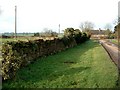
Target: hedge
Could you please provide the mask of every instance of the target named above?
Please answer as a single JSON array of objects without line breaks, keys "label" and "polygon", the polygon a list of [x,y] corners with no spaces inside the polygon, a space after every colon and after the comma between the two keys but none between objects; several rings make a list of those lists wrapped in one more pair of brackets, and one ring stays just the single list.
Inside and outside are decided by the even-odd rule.
[{"label": "hedge", "polygon": [[[58,52],[60,52],[68,48],[73,47],[77,45],[76,40],[78,40],[72,37],[65,37],[64,35],[64,37],[60,39],[61,38],[56,38],[53,40],[49,40],[43,41],[45,40],[41,39],[25,42],[26,41],[10,42],[6,42],[2,44],[2,58],[3,56],[2,65],[2,74],[3,80],[10,79],[14,78],[16,74],[17,71],[21,68],[31,63],[32,62],[34,62],[37,58],[41,57],[46,56],[57,53]],[[82,39],[87,40],[85,35],[83,35]]]}]

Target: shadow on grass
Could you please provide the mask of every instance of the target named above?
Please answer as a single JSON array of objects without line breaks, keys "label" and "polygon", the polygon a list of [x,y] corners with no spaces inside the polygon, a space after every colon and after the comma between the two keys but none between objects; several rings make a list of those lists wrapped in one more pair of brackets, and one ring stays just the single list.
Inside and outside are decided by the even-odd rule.
[{"label": "shadow on grass", "polygon": [[[78,59],[80,56],[84,54],[89,50],[99,46],[98,42],[91,40],[90,40],[84,43],[74,47],[75,48],[71,48],[54,55],[49,56],[45,58],[41,58],[36,61],[34,62],[36,63],[31,64],[26,67],[21,69],[22,70],[19,70],[14,80],[8,80],[4,82],[3,83],[3,87],[8,87],[13,85],[13,83],[16,87],[20,87],[20,83],[21,85],[24,84],[31,83],[32,85],[33,81],[35,83],[39,82],[43,82],[47,80],[52,81],[50,80],[54,80],[61,76],[65,75],[65,76],[69,75],[73,76],[73,75],[89,69],[92,67],[79,67],[81,66],[77,67],[74,68],[69,66],[72,64],[75,64],[78,62],[79,62]],[[73,63],[72,63],[68,65],[65,63],[64,62],[68,61],[75,62],[77,62],[76,63]],[[5,86],[4,85],[5,83]]]},{"label": "shadow on grass", "polygon": [[[54,80],[61,76],[67,76],[68,75],[73,76],[73,75],[81,72],[85,70],[90,69],[90,67],[74,67],[76,68],[71,68],[64,70],[60,72],[53,72],[48,76],[49,80],[52,79],[50,80]],[[52,77],[54,78],[51,78]]]}]

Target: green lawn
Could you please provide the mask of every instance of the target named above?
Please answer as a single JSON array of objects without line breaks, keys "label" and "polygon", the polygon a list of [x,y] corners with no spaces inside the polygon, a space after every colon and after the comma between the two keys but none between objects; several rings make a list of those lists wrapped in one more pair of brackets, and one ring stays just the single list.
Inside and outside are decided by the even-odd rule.
[{"label": "green lawn", "polygon": [[57,54],[42,58],[40,58],[34,63],[26,67],[21,69],[17,74],[14,80],[10,80],[3,82],[3,88],[27,88],[112,88],[116,87],[116,82],[118,78],[118,75],[117,68],[111,60],[108,55],[102,47],[102,46],[98,44],[98,43],[91,40],[84,43],[73,48],[71,48],[65,51],[61,52]]},{"label": "green lawn", "polygon": [[120,46],[120,41],[119,44],[117,39],[110,39],[109,41],[115,44]]},{"label": "green lawn", "polygon": [[112,42],[116,44],[118,44],[118,40],[116,39],[111,39],[111,43]]}]

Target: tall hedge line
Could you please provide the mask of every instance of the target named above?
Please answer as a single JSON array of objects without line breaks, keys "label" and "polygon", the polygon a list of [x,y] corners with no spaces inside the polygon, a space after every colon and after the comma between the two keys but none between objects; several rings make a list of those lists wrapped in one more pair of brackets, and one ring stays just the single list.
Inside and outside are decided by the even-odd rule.
[{"label": "tall hedge line", "polygon": [[[2,55],[3,59],[2,64],[2,74],[3,80],[10,79],[14,77],[16,73],[20,68],[25,66],[31,63],[32,62],[33,62],[39,57],[41,57],[57,53],[58,52],[62,51],[66,49],[74,46],[77,45],[78,40],[77,42],[76,40],[78,39],[79,40],[77,36],[77,39],[74,38],[76,37],[68,37],[64,36],[63,38],[59,39],[59,38],[52,40],[48,40],[44,41],[43,39],[40,39],[32,41],[24,42],[26,41],[11,42],[7,42],[2,44]],[[88,37],[83,34],[84,35],[80,37],[80,40],[82,40],[86,41],[86,39]]]}]

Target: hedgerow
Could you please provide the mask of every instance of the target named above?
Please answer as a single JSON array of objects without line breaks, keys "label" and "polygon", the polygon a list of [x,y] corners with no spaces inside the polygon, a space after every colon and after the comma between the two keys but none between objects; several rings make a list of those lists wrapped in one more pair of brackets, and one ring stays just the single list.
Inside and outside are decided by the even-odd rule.
[{"label": "hedgerow", "polygon": [[43,39],[34,40],[26,42],[24,41],[13,42],[15,41],[10,42],[6,42],[2,44],[2,58],[3,56],[2,65],[2,74],[3,80],[10,79],[14,78],[18,70],[23,67],[26,66],[32,62],[34,62],[37,58],[41,57],[46,56],[57,53],[58,52],[60,52],[68,48],[76,46],[76,45],[85,41],[89,39],[85,33],[84,33],[81,35],[77,34],[73,36],[64,36],[64,37],[60,39],[61,38],[56,38],[53,40],[48,40],[44,41]]}]

